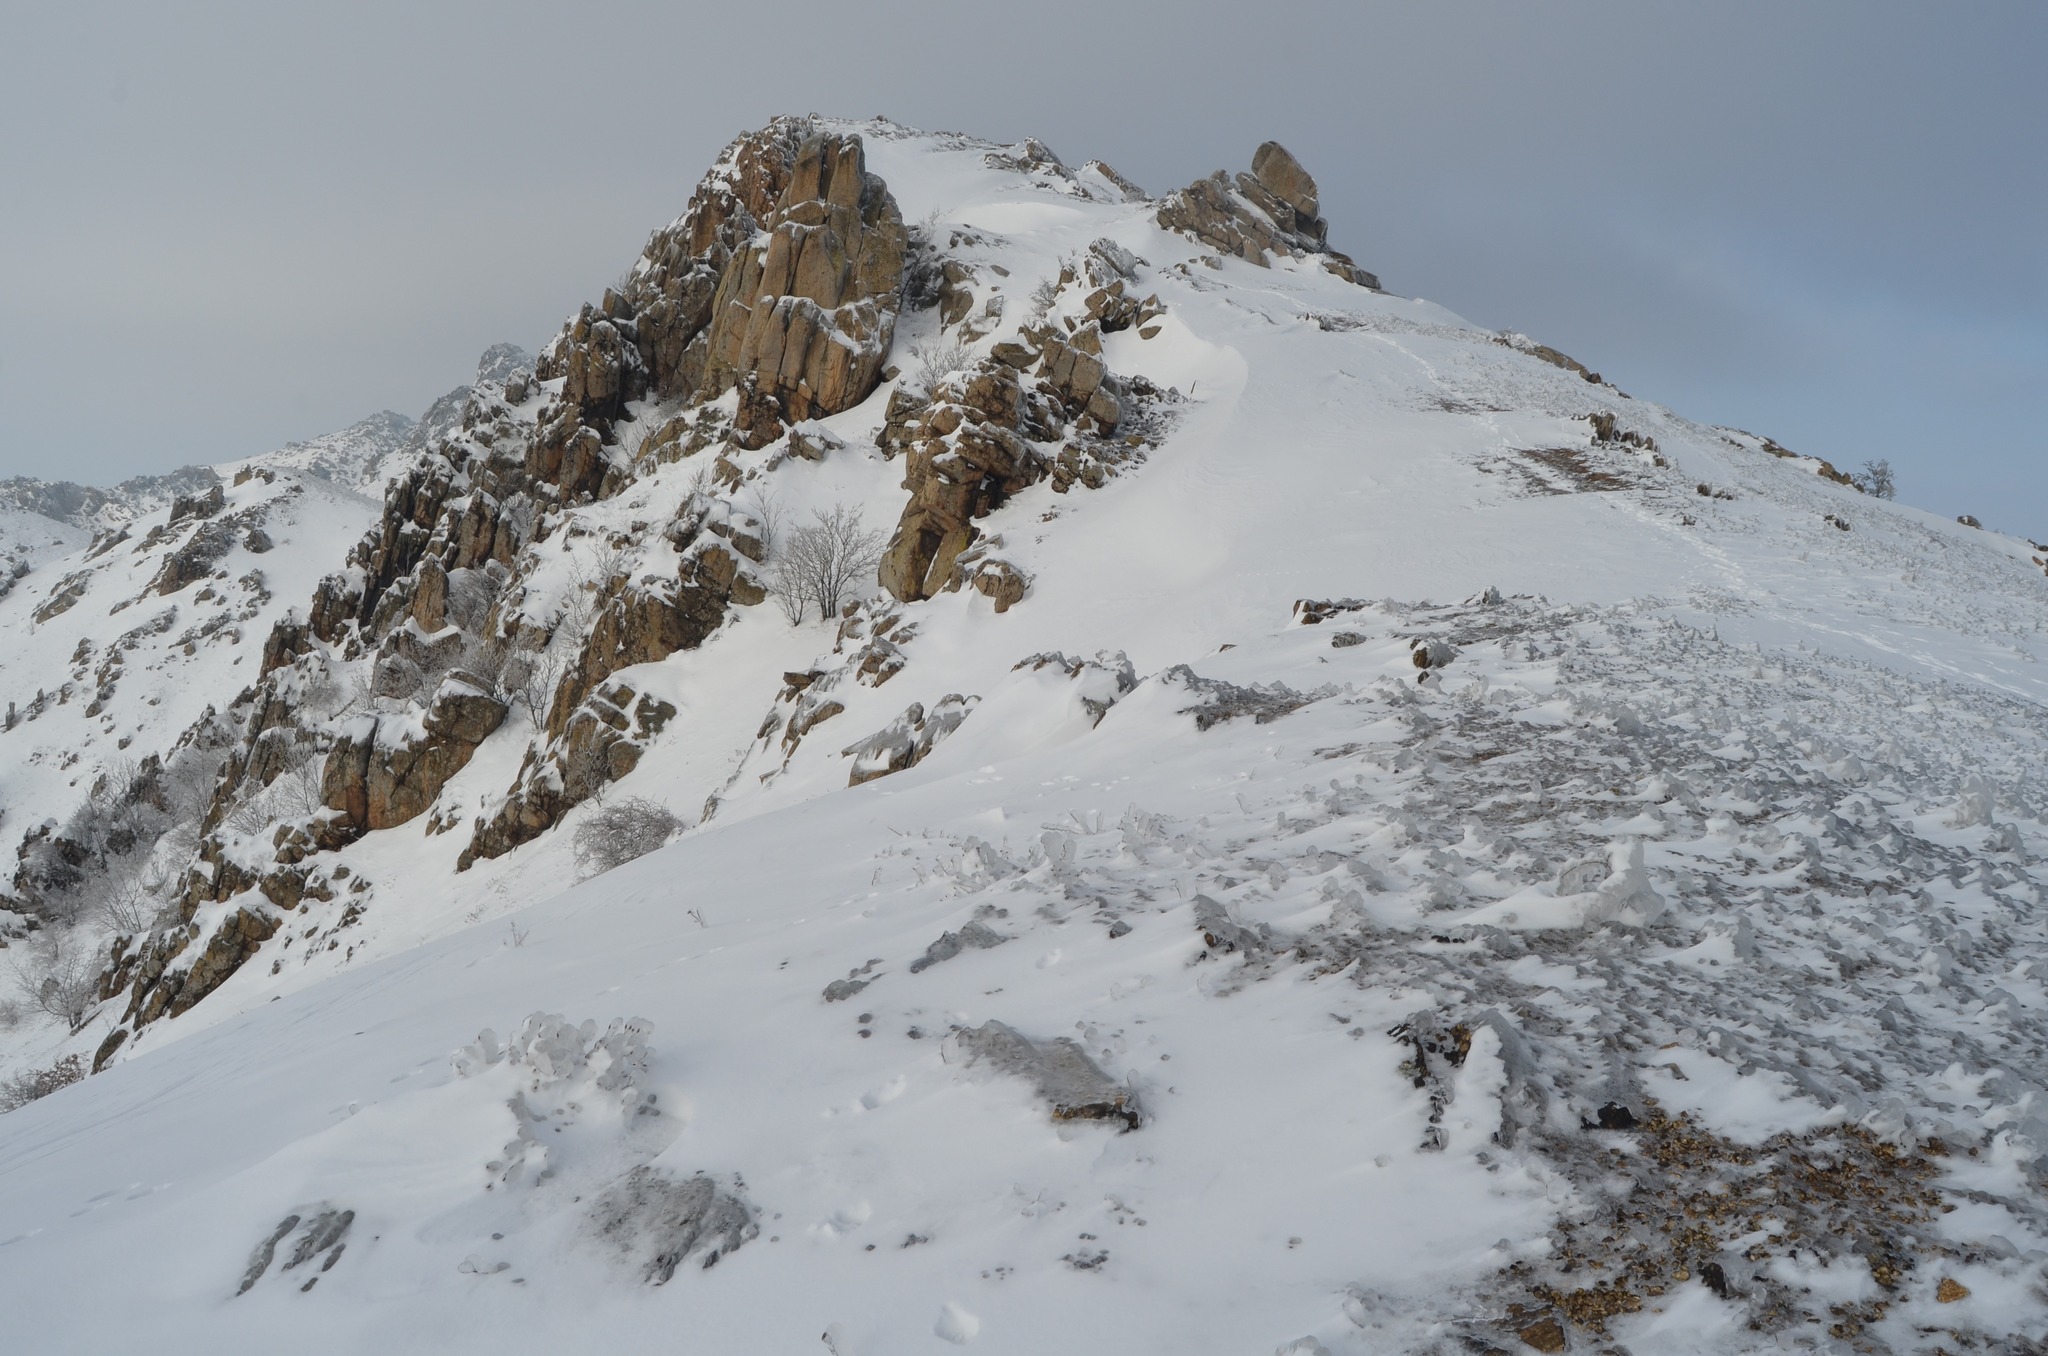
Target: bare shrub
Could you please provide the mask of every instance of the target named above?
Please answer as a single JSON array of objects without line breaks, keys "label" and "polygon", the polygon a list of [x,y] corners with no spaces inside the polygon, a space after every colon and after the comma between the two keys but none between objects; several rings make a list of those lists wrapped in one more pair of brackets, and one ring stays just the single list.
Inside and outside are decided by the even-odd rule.
[{"label": "bare shrub", "polygon": [[765,555],[773,555],[782,542],[787,516],[780,498],[757,485],[738,506],[755,524]]},{"label": "bare shrub", "polygon": [[950,373],[969,369],[975,364],[975,356],[971,347],[955,339],[936,337],[911,344],[911,355],[919,364],[914,380],[921,389],[928,393],[936,389]]},{"label": "bare shrub", "polygon": [[481,634],[487,631],[491,612],[503,587],[507,573],[503,564],[493,561],[481,568],[459,568],[448,573],[445,610],[448,618],[468,633]]},{"label": "bare shrub", "polygon": [[111,876],[100,894],[97,911],[102,922],[115,933],[133,935],[154,932],[164,923],[168,910],[165,900],[170,884],[169,873],[160,869],[150,872],[137,870]]},{"label": "bare shrub", "polygon": [[591,799],[603,805],[609,790],[612,774],[608,744],[596,738],[581,740],[564,740],[559,762],[563,784],[571,796]]},{"label": "bare shrub", "polygon": [[251,836],[260,834],[275,824],[302,819],[317,813],[321,808],[323,761],[317,758],[309,744],[293,744],[292,761],[266,785],[254,790],[225,818],[226,827],[237,833]]},{"label": "bare shrub", "polygon": [[5,957],[17,990],[30,1006],[64,1022],[72,1032],[78,1030],[96,1004],[99,969],[97,954],[82,946],[75,938],[56,929],[44,929],[29,941],[9,947]]},{"label": "bare shrub", "polygon": [[544,722],[567,663],[561,655],[549,648],[537,651],[517,651],[509,654],[503,666],[501,684],[512,705],[526,712],[531,723],[537,727]]},{"label": "bare shrub", "polygon": [[602,806],[581,820],[573,835],[573,848],[581,876],[586,878],[607,872],[658,849],[685,826],[663,806],[646,798],[627,797]]},{"label": "bare shrub", "polygon": [[550,633],[551,644],[555,636],[565,634],[573,640],[579,639],[588,633],[599,607],[598,594],[604,579],[596,578],[578,564],[571,567],[569,586],[565,592],[559,617]]},{"label": "bare shrub", "polygon": [[1030,294],[1031,313],[1036,321],[1042,323],[1058,300],[1060,285],[1057,277],[1047,277],[1039,281]]},{"label": "bare shrub", "polygon": [[154,758],[142,766],[124,758],[110,763],[94,782],[89,798],[60,825],[33,833],[18,852],[21,863],[16,876],[32,913],[44,920],[71,924],[88,911],[108,877],[134,869],[155,851],[160,838],[174,825],[174,806],[167,792],[168,779]]},{"label": "bare shrub", "polygon": [[631,566],[637,561],[637,554],[627,542],[611,541],[599,547],[590,574],[582,582],[582,590],[602,594],[610,591],[614,580],[629,577]]},{"label": "bare shrub", "polygon": [[512,690],[506,684],[506,673],[513,657],[511,646],[498,636],[486,633],[466,635],[454,667],[479,679],[509,702]]},{"label": "bare shrub", "polygon": [[80,1055],[72,1054],[59,1059],[48,1069],[22,1071],[0,1080],[0,1113],[10,1112],[82,1080],[86,1076]]},{"label": "bare shrub", "polygon": [[877,569],[886,539],[882,532],[865,527],[861,510],[840,504],[828,510],[813,510],[813,521],[789,531],[771,572],[770,592],[791,624],[800,623],[809,607],[815,604],[821,619],[829,620],[855,592],[857,586]]}]

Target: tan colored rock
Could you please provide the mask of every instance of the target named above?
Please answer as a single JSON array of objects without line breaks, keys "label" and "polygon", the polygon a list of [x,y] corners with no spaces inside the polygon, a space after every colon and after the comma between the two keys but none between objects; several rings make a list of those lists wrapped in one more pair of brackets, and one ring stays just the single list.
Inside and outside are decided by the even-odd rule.
[{"label": "tan colored rock", "polygon": [[457,671],[441,681],[417,732],[400,718],[394,721],[370,717],[358,721],[330,752],[322,774],[322,803],[342,813],[358,831],[373,831],[402,825],[426,811],[447,781],[466,765],[478,747],[504,720],[508,707],[475,677]]},{"label": "tan colored rock", "polygon": [[[899,600],[911,602],[963,584],[959,563],[979,538],[974,523],[1012,496],[1052,474],[1060,491],[1078,481],[1093,487],[1106,479],[1101,458],[1074,453],[1063,475],[1036,444],[1056,441],[1076,428],[1101,448],[1124,420],[1128,391],[1103,361],[1100,329],[1091,321],[1067,336],[1051,326],[1026,328],[1015,345],[991,355],[966,374],[941,385],[922,408],[892,397],[884,447],[906,452],[905,486],[912,495],[882,556],[878,576],[882,587]],[[1005,609],[1023,595],[1017,578],[999,574],[973,584]],[[1026,354],[1036,354],[1036,379],[1026,384],[1032,365]]]},{"label": "tan colored rock", "polygon": [[850,409],[875,388],[892,339],[908,236],[892,195],[879,178],[867,173],[859,136],[824,135],[808,138],[797,152],[774,210],[761,223],[767,242],[737,251],[721,276],[703,336],[703,371],[696,390],[709,399],[751,377],[756,395],[773,401],[782,422],[790,422]]},{"label": "tan colored rock", "polygon": [[439,561],[429,557],[419,567],[411,607],[411,616],[421,631],[431,634],[440,630],[446,625],[446,609],[448,585],[448,573]]},{"label": "tan colored rock", "polygon": [[1319,216],[1319,197],[1316,183],[1290,152],[1276,142],[1268,141],[1261,144],[1255,152],[1251,164],[1251,174],[1277,198],[1291,206],[1304,217],[1313,220]]},{"label": "tan colored rock", "polygon": [[986,560],[977,567],[968,579],[969,585],[994,603],[994,611],[999,614],[1023,599],[1028,589],[1029,581],[1026,575],[1008,562],[1000,560]]},{"label": "tan colored rock", "polygon": [[1314,180],[1282,146],[1268,141],[1254,155],[1252,172],[1231,178],[1219,171],[1163,199],[1155,217],[1164,228],[1182,232],[1224,253],[1265,268],[1271,255],[1318,258],[1329,272],[1378,291],[1378,279],[1327,246],[1327,223],[1319,217],[1319,198]]},{"label": "tan colored rock", "polygon": [[279,920],[264,912],[244,907],[233,912],[217,926],[192,966],[173,984],[162,984],[140,1012],[138,1025],[160,1016],[176,1017],[187,1011],[232,975],[279,927]]},{"label": "tan colored rock", "polygon": [[729,606],[764,602],[766,594],[745,563],[765,553],[750,521],[710,521],[696,516],[671,525],[668,536],[684,554],[676,579],[613,580],[616,591],[604,598],[576,658],[554,692],[543,725],[547,743],[526,765],[496,815],[478,827],[459,862],[460,870],[480,859],[496,857],[546,832],[571,806],[633,770],[648,740],[674,709],[646,698],[633,704],[630,723],[624,710],[632,689],[606,685],[616,671],[699,646],[724,620]]}]

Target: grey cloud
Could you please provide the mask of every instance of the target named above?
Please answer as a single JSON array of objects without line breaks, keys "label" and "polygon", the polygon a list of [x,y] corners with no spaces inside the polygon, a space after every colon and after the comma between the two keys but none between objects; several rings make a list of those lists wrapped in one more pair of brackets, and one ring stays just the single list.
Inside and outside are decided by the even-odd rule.
[{"label": "grey cloud", "polygon": [[2048,46],[2048,12],[2026,2],[1936,8],[1888,3],[1476,6],[1302,3],[781,4],[775,7],[369,3],[319,6],[149,4],[19,7],[0,55],[0,401],[0,471],[96,479],[253,453],[389,406],[418,411],[500,338],[536,347],[572,308],[614,279],[730,135],[782,111],[873,113],[1005,139],[1037,134],[1069,158],[1100,156],[1156,192],[1247,157],[1266,136],[1286,142],[1321,179],[1334,242],[1395,287],[1574,352],[1636,393],[1848,462],[1889,455],[1911,500],[2038,533],[2048,529],[2048,460],[2022,397],[2048,379],[2048,186],[2038,151],[2048,112],[2033,65]]}]

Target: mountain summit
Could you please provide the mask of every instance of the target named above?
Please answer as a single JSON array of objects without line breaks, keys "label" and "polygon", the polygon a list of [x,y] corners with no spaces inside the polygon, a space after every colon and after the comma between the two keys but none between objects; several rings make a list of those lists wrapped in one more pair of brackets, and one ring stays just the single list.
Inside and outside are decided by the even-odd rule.
[{"label": "mountain summit", "polygon": [[1394,293],[1333,244],[1316,180],[1283,146],[1156,198],[1106,164],[877,121],[784,118],[734,141],[629,270],[528,361],[507,345],[433,413],[256,459],[21,554],[0,609],[8,699],[0,804],[19,847],[0,922],[19,993],[0,1037],[0,1312],[24,1349],[539,1350],[626,1342],[718,1351],[1196,1351],[1785,1350],[1828,1339],[1869,1351],[2037,1349],[2048,1238],[2048,947],[2042,940],[2045,549],[1865,495],[1825,462],[1631,398],[1559,351]]}]

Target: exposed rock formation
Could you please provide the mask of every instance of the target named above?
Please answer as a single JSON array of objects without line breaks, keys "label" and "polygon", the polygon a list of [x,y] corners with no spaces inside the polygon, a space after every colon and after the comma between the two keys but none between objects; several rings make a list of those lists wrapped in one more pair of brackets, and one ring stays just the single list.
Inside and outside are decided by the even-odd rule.
[{"label": "exposed rock formation", "polygon": [[571,807],[599,791],[605,784],[627,776],[638,764],[648,744],[677,712],[671,703],[637,691],[622,680],[599,686],[570,711],[560,736],[544,747],[530,749],[514,788],[494,817],[479,824],[457,867],[465,870],[478,859],[494,858],[545,833]]},{"label": "exposed rock formation", "polygon": [[125,951],[129,939],[118,940],[101,993],[110,998],[132,983],[130,1001],[122,1019],[138,1028],[161,1017],[175,1017],[188,1010],[226,980],[281,925],[275,912],[259,904],[232,910],[211,931],[196,957],[186,966],[177,963],[200,935],[196,924],[190,923],[162,934],[139,940],[133,953]]},{"label": "exposed rock formation", "polygon": [[1068,332],[1053,324],[1025,328],[1016,342],[996,345],[993,353],[965,375],[941,384],[926,401],[907,391],[892,397],[884,451],[906,451],[905,487],[912,495],[882,556],[879,583],[901,601],[927,598],[970,584],[1005,608],[1022,598],[1027,580],[1013,567],[991,561],[966,572],[955,568],[980,535],[974,524],[1013,495],[1051,475],[1058,490],[1141,447],[1149,440],[1141,433],[1117,434],[1130,419],[1134,402],[1157,395],[1147,382],[1117,378],[1103,361],[1100,322],[1089,321]]},{"label": "exposed rock formation", "polygon": [[[942,386],[914,423],[904,483],[913,496],[882,556],[880,582],[896,597],[906,601],[935,596],[948,581],[955,560],[973,541],[978,532],[971,524],[1017,492],[1043,478],[1047,459],[1033,448],[1020,427],[1044,437],[1057,429],[1057,411],[1037,395],[1027,405],[1015,370],[1003,363],[988,359],[957,386]],[[1090,359],[1098,384],[1102,369],[1098,359]]]},{"label": "exposed rock formation", "polygon": [[1224,253],[1266,268],[1270,253],[1290,257],[1317,257],[1328,271],[1376,291],[1379,280],[1327,246],[1327,223],[1320,216],[1316,182],[1285,148],[1269,140],[1254,153],[1251,172],[1229,177],[1221,170],[1163,199],[1156,215],[1161,227],[1186,233]]},{"label": "exposed rock formation", "polygon": [[1126,1129],[1136,1130],[1143,1120],[1134,1091],[1110,1079],[1072,1038],[1058,1037],[1045,1041],[1034,1041],[1001,1022],[992,1020],[977,1028],[956,1030],[947,1050],[967,1064],[984,1063],[1002,1073],[1030,1080],[1038,1096],[1047,1103],[1054,1121],[1095,1120],[1121,1122]]},{"label": "exposed rock formation", "polygon": [[446,782],[466,765],[484,739],[502,723],[508,708],[480,678],[457,672],[442,680],[423,719],[417,722],[366,717],[329,754],[322,777],[322,802],[343,813],[357,830],[377,830],[402,824],[425,812]]},{"label": "exposed rock formation", "polygon": [[847,785],[854,786],[907,769],[921,761],[971,713],[980,698],[949,694],[938,702],[928,715],[922,703],[913,703],[884,729],[841,751],[854,761]]},{"label": "exposed rock formation", "polygon": [[697,187],[683,216],[651,237],[615,305],[607,298],[608,307],[632,314],[653,396],[662,400],[694,395],[702,381],[706,346],[691,346],[709,323],[722,278],[735,255],[750,243],[781,199],[799,148],[812,131],[807,119],[783,118],[732,142]]},{"label": "exposed rock formation", "polygon": [[[867,173],[859,136],[812,136],[800,146],[774,209],[762,223],[768,239],[739,253],[727,268],[712,301],[699,395],[708,397],[744,384],[750,398],[771,402],[782,423],[850,409],[874,389],[893,334],[907,237],[895,200],[878,177]],[[752,425],[753,446],[781,433],[780,425],[761,418]]]},{"label": "exposed rock formation", "polygon": [[[275,624],[254,682],[220,718],[225,762],[203,819],[200,858],[181,885],[184,922],[115,966],[138,1021],[166,1013],[174,956],[204,954],[234,909],[259,919],[337,894],[331,853],[359,835],[430,815],[429,832],[469,831],[463,863],[499,855],[549,830],[570,807],[631,771],[675,710],[620,673],[702,645],[736,608],[765,600],[765,531],[730,503],[748,469],[737,454],[788,437],[786,456],[826,459],[844,439],[803,421],[853,408],[879,383],[903,300],[910,235],[887,185],[868,171],[862,139],[791,117],[736,139],[697,187],[683,216],[652,236],[626,279],[571,317],[530,368],[515,350],[487,356],[474,387],[440,403],[434,435],[407,443],[413,462],[386,481],[382,515],[300,613]],[[901,598],[971,587],[1002,610],[1028,597],[1030,581],[973,522],[1036,481],[1094,484],[1145,439],[1129,430],[1151,388],[1108,372],[1101,335],[1156,324],[1163,308],[1140,284],[1141,259],[1100,240],[1059,278],[1068,304],[945,390],[892,405],[889,452],[905,452],[912,499],[884,575]],[[807,732],[846,709],[829,691],[842,678],[879,685],[900,668],[911,627],[884,612],[864,610],[844,624],[844,667],[791,694],[763,744],[786,755]],[[175,592],[215,574],[229,549],[265,550],[270,542],[211,481],[194,484],[159,531],[175,549],[153,589]],[[504,798],[470,828],[471,807],[436,802],[516,702],[532,715],[531,744]],[[618,521],[595,543],[579,507],[627,493],[650,468],[722,448],[670,521]],[[966,698],[912,714],[901,741],[858,761],[862,776],[912,763],[966,712]],[[998,288],[977,295],[975,268],[923,251],[968,326],[1000,322]],[[1135,194],[1106,171],[1072,172],[1028,146],[1018,172],[1048,176],[1079,196]],[[240,922],[201,975],[226,974],[260,941]],[[288,802],[308,760],[318,770],[318,813],[267,809]],[[585,575],[595,559],[636,562]],[[563,569],[577,579],[564,606]]]}]

